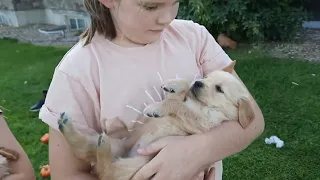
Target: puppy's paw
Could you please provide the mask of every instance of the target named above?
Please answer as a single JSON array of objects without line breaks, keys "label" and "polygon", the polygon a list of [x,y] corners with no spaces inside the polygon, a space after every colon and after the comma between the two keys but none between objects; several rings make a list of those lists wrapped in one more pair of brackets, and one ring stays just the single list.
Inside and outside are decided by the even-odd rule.
[{"label": "puppy's paw", "polygon": [[110,141],[109,137],[104,133],[102,133],[98,136],[97,145],[97,156],[98,154],[97,159],[98,157],[101,161],[105,161],[106,156],[111,157],[112,157],[112,153]]},{"label": "puppy's paw", "polygon": [[97,146],[100,147],[104,146],[106,143],[106,138],[104,133],[101,133],[98,138]]},{"label": "puppy's paw", "polygon": [[185,91],[189,89],[189,84],[187,80],[183,79],[172,79],[165,81],[163,85],[161,87],[163,90],[169,93],[179,93]]},{"label": "puppy's paw", "polygon": [[58,120],[59,130],[64,133],[69,132],[70,132],[70,131],[73,127],[72,123],[71,122],[71,118],[68,117],[67,113],[64,112],[60,114],[60,118]]},{"label": "puppy's paw", "polygon": [[163,117],[164,115],[161,109],[162,109],[161,107],[161,103],[154,103],[149,105],[144,109],[143,113],[145,116],[150,117],[156,118]]}]

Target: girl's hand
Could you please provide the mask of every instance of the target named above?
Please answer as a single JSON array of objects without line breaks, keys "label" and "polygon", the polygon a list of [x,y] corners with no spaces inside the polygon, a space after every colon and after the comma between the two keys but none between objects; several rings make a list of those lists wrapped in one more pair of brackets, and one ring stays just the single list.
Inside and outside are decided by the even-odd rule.
[{"label": "girl's hand", "polygon": [[142,149],[139,149],[138,152],[141,155],[150,155],[158,153],[151,161],[140,169],[134,176],[131,180],[136,180],[147,179],[151,177],[154,180],[194,180],[198,178],[198,176],[203,179],[203,173],[200,172],[204,170],[203,166],[205,161],[203,159],[206,157],[201,156],[201,151],[204,147],[205,143],[200,140],[199,136],[172,136],[163,138],[153,143]]}]

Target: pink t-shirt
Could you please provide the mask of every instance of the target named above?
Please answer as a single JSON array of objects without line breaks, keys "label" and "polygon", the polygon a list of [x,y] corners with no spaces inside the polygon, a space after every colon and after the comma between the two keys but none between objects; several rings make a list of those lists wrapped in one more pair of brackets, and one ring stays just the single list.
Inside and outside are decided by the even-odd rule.
[{"label": "pink t-shirt", "polygon": [[[197,77],[202,77],[213,70],[220,69],[232,61],[229,57],[217,43],[205,27],[191,21],[181,20],[174,20],[165,30],[158,41],[143,47],[125,48],[117,45],[106,39],[102,36],[96,35],[90,44],[84,47],[82,47],[82,40],[69,50],[56,68],[53,77],[50,87],[48,91],[45,103],[41,109],[39,117],[51,127],[58,130],[57,120],[61,112],[67,111],[75,122],[83,125],[100,132],[105,128],[111,133],[116,132],[121,126],[121,122],[130,130],[134,130],[135,126],[140,125],[139,119],[143,116],[141,113],[146,105],[162,99],[163,94],[160,88],[163,80],[177,77],[186,78],[192,81]],[[222,164],[220,160],[216,165],[215,177],[209,179],[222,180]],[[107,124],[103,124],[105,119]]]}]

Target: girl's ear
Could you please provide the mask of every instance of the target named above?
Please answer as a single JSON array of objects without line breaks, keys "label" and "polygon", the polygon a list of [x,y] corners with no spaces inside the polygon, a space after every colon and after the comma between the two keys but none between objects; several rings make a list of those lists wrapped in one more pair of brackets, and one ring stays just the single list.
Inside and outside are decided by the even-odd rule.
[{"label": "girl's ear", "polygon": [[114,6],[114,0],[99,0],[99,2],[106,6],[108,8],[113,8]]}]

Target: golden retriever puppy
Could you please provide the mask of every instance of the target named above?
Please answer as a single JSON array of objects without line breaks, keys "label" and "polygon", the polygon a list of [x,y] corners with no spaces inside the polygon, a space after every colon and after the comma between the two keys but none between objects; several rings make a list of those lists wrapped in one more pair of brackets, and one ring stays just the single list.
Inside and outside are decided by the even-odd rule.
[{"label": "golden retriever puppy", "polygon": [[17,160],[19,157],[19,153],[18,153],[15,151],[2,147],[0,147],[0,179],[1,179],[10,174],[10,170],[8,166],[8,160]]},{"label": "golden retriever puppy", "polygon": [[166,82],[162,85],[162,89],[167,92],[167,96],[162,102],[151,104],[144,109],[144,113],[150,120],[146,122],[144,126],[137,130],[126,140],[122,140],[113,138],[104,133],[88,136],[81,133],[73,126],[68,116],[63,112],[58,122],[60,130],[75,153],[75,154],[91,163],[95,163],[96,171],[101,180],[130,180],[133,176],[140,168],[151,160],[153,156],[130,155],[130,152],[140,146],[141,144],[146,145],[166,136],[181,135],[185,136],[198,133],[203,133],[219,125],[222,121],[229,120],[239,121],[242,127],[246,128],[254,118],[254,114],[249,101],[250,94],[242,83],[236,77],[231,74],[235,64],[235,60],[221,71],[215,71],[211,73],[203,79],[195,82],[190,88],[188,81],[183,79],[173,79]]}]

